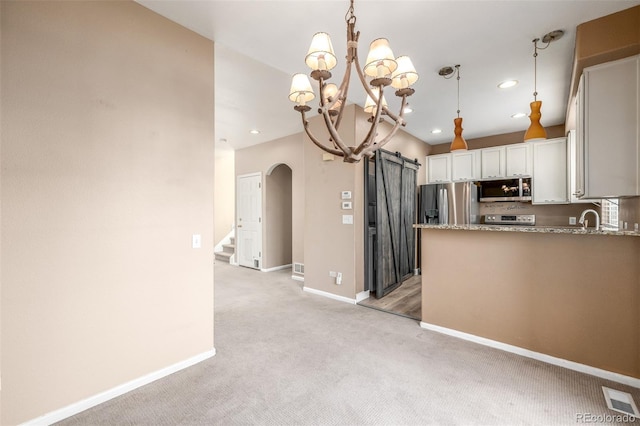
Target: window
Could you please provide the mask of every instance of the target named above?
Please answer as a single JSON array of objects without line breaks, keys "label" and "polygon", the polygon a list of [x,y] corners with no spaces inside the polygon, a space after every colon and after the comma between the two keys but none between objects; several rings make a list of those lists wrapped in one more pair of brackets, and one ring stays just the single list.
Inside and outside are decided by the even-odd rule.
[{"label": "window", "polygon": [[617,229],[619,225],[618,215],[619,199],[603,199],[601,203],[602,226],[606,228],[613,228]]}]

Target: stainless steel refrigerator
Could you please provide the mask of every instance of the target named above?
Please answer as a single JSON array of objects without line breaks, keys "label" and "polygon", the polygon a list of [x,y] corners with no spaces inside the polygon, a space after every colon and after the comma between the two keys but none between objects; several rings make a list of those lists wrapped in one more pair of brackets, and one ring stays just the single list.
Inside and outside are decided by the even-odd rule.
[{"label": "stainless steel refrigerator", "polygon": [[419,197],[419,202],[418,223],[433,224],[464,225],[480,223],[479,206],[478,198],[479,188],[474,182],[456,182],[456,183],[420,185]]}]

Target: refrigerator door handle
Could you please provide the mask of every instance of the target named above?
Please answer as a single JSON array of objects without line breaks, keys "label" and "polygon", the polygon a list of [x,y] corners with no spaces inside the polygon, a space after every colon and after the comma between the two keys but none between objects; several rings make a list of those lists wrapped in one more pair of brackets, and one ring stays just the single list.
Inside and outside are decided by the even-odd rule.
[{"label": "refrigerator door handle", "polygon": [[446,188],[441,188],[439,191],[439,198],[438,202],[439,210],[439,224],[449,224],[449,205],[448,192]]}]

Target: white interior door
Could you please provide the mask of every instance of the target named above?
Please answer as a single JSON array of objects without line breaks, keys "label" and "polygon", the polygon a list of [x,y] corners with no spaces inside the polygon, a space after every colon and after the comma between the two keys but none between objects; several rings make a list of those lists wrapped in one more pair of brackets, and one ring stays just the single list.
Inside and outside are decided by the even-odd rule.
[{"label": "white interior door", "polygon": [[237,245],[238,265],[257,269],[261,269],[262,231],[261,215],[262,203],[262,177],[260,173],[238,176],[237,181],[237,220],[236,224],[237,238],[236,244]]}]

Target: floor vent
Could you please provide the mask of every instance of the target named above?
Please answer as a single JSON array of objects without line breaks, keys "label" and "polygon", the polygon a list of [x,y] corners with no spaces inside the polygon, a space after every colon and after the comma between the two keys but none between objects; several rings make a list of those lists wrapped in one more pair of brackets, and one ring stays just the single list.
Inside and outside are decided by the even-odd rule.
[{"label": "floor vent", "polygon": [[294,262],[293,267],[294,265],[294,273],[300,274],[304,275],[304,264]]},{"label": "floor vent", "polygon": [[609,409],[638,418],[640,418],[640,414],[631,394],[625,392],[619,391],[602,386],[603,391],[606,402]]}]

